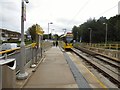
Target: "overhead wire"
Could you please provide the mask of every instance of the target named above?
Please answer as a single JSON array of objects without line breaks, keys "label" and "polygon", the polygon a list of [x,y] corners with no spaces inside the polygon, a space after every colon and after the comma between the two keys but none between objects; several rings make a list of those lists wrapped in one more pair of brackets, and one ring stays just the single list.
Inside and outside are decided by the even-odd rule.
[{"label": "overhead wire", "polygon": [[87,0],[85,3],[79,10],[75,15],[68,23],[69,25],[77,16],[77,14],[78,16],[81,11],[82,13],[82,11],[88,4],[91,0]]},{"label": "overhead wire", "polygon": [[86,4],[83,4],[81,8],[79,10],[74,16],[68,23],[69,24],[76,18],[81,11],[83,11],[83,10],[88,4],[91,0],[88,0],[84,3]]},{"label": "overhead wire", "polygon": [[[86,4],[83,4],[81,8],[79,10],[68,23],[68,25],[72,22],[73,22],[74,19],[84,10],[91,0],[88,0],[84,3]],[[114,5],[114,6],[110,8],[99,14],[94,17],[98,17],[104,14],[117,7],[117,5]]]},{"label": "overhead wire", "polygon": [[95,16],[96,17],[98,17],[108,12],[117,7],[117,5],[114,5],[114,6],[101,13]]},{"label": "overhead wire", "polygon": [[[85,1],[87,2],[82,6],[74,17],[70,20],[68,24],[70,24],[77,16],[88,4],[90,1],[91,0],[87,0],[89,1]],[[108,12],[117,7],[118,4],[117,4],[112,7],[97,15],[94,17],[98,17]]]}]

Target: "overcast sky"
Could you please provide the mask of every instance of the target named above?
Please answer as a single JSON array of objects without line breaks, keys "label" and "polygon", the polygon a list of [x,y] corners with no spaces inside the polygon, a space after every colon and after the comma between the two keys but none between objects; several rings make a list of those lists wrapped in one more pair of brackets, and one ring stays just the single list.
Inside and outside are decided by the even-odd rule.
[{"label": "overcast sky", "polygon": [[[50,31],[49,31],[50,33],[53,28],[55,30],[51,33],[63,34],[63,30],[62,29],[66,28],[68,32],[69,31],[73,29],[71,28],[75,25],[77,26],[85,22],[90,18],[94,18],[95,17],[97,19],[102,16],[107,17],[107,19],[108,19],[113,16],[117,15],[118,11],[118,1],[120,0],[29,0],[29,2],[30,3],[26,4],[26,14],[25,31],[31,26],[36,23],[40,25],[47,34],[48,32],[48,24],[49,22],[53,22],[54,23],[50,25]],[[0,0],[0,28],[5,28],[14,31],[20,32],[21,30],[21,1],[23,0]]]}]

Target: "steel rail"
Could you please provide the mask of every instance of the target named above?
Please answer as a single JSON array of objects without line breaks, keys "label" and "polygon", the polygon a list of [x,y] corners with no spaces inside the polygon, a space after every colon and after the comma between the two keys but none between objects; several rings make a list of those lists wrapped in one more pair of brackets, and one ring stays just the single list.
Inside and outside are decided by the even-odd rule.
[{"label": "steel rail", "polygon": [[[92,56],[100,60],[104,61],[104,62],[109,64],[114,67],[118,69],[120,69],[120,61],[118,61],[115,59],[102,55],[89,50],[84,49],[79,47],[80,48],[78,48],[74,47],[79,50]],[[110,59],[108,60],[104,60],[106,59]],[[105,59],[103,59],[104,57]]]},{"label": "steel rail", "polygon": [[[106,68],[102,65],[101,65],[96,62],[92,60],[86,56],[82,54],[78,51],[77,51],[74,49],[72,49],[73,51],[83,59],[86,61],[92,66],[96,69],[106,77],[110,79],[113,83],[117,84],[117,85],[120,89],[120,84],[119,75],[118,74],[111,71],[107,68]],[[93,55],[93,54],[92,53],[92,55]],[[94,53],[94,55],[95,55],[95,54]]]}]

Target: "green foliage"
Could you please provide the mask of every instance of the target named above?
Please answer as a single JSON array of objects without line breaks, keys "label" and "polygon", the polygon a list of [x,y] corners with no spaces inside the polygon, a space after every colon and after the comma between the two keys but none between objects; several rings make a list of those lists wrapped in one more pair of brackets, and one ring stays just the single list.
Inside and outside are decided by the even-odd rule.
[{"label": "green foliage", "polygon": [[31,36],[32,42],[36,42],[38,37],[37,32],[37,30],[38,32],[41,27],[39,26],[41,25],[35,24],[31,26],[31,28],[30,26],[26,32],[26,34]]},{"label": "green foliage", "polygon": [[31,38],[33,42],[36,41],[36,25],[32,25],[32,26],[27,29],[29,30],[27,30],[30,35],[31,35]]},{"label": "green foliage", "polygon": [[58,34],[56,34],[52,37],[54,37],[54,40],[58,40],[59,38]]},{"label": "green foliage", "polygon": [[29,40],[25,40],[25,45],[33,44],[31,43],[33,42]]},{"label": "green foliage", "polygon": [[[74,39],[77,40],[77,36],[79,41],[81,36],[82,38],[82,42],[89,42],[90,38],[90,30],[87,28],[91,28],[92,30],[92,36],[91,34],[92,39],[92,43],[103,43],[105,42],[106,26],[102,23],[107,23],[108,25],[108,35],[107,33],[108,37],[108,42],[114,41],[115,42],[119,42],[120,40],[119,35],[120,37],[120,14],[118,17],[116,14],[116,16],[109,18],[111,19],[106,19],[106,17],[101,17],[97,20],[95,19],[91,19],[91,18],[84,23],[78,26],[79,27],[75,26],[73,27],[72,31],[74,35]],[[78,35],[77,33],[78,31]]]},{"label": "green foliage", "polygon": [[0,44],[2,44],[2,40],[0,40]]},{"label": "green foliage", "polygon": [[1,43],[20,43],[22,41],[15,40],[12,40],[8,41],[4,41]]},{"label": "green foliage", "polygon": [[44,34],[43,36],[43,40],[48,39],[48,34]]},{"label": "green foliage", "polygon": [[[49,35],[49,39],[58,40],[59,38],[59,36],[57,34],[53,35],[50,33]],[[48,39],[48,34],[44,34],[43,36],[43,40]]]},{"label": "green foliage", "polygon": [[72,30],[72,32],[74,36],[74,40],[77,40],[79,36],[80,35],[77,35],[81,33],[78,31],[80,31],[78,27],[76,26],[74,26]]}]

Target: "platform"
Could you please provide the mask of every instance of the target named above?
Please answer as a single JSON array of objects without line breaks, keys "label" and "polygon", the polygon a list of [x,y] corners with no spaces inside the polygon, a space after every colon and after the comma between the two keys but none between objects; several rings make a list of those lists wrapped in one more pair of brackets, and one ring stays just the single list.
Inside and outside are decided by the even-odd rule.
[{"label": "platform", "polygon": [[72,73],[66,60],[65,59],[63,54],[59,47],[54,47],[50,48],[47,52],[46,50],[45,54],[46,55],[44,60],[42,62],[38,67],[36,71],[36,73],[35,71],[24,86],[23,88],[78,88],[77,84],[76,83]]}]

